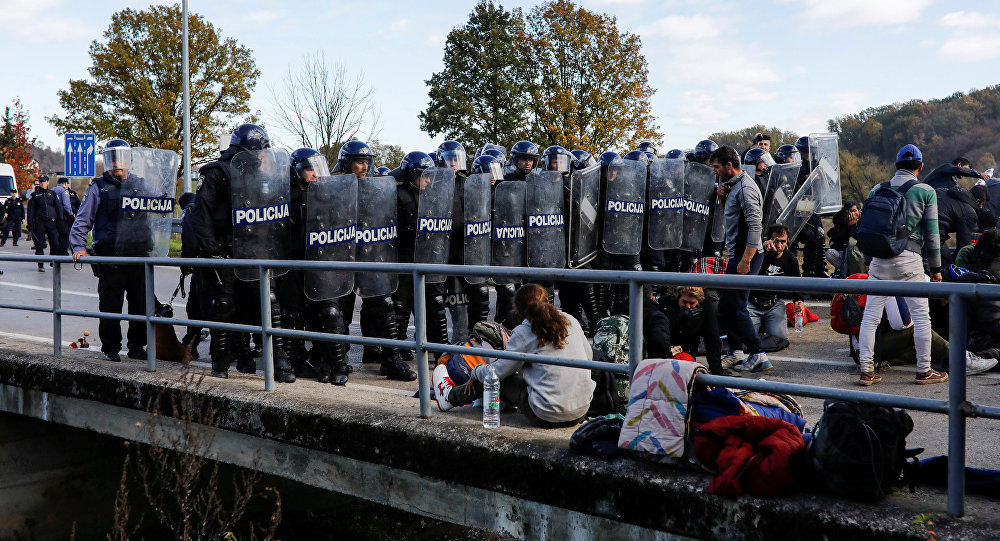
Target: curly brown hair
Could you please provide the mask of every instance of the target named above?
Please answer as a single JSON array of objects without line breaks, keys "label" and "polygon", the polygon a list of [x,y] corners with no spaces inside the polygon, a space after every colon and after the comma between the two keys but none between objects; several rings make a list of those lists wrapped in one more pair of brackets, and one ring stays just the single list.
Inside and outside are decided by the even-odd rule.
[{"label": "curly brown hair", "polygon": [[564,347],[568,334],[570,323],[549,300],[546,290],[542,286],[535,284],[526,284],[517,290],[514,300],[514,309],[518,315],[528,320],[531,329],[538,339],[539,345],[552,344],[555,348],[560,349]]}]

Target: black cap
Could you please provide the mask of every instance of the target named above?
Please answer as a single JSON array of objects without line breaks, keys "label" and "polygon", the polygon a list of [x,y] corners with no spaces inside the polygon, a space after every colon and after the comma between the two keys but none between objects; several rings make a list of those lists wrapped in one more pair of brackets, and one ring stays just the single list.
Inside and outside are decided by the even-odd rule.
[{"label": "black cap", "polygon": [[60,184],[68,184],[71,182],[70,181],[68,177],[60,177],[57,183]]}]

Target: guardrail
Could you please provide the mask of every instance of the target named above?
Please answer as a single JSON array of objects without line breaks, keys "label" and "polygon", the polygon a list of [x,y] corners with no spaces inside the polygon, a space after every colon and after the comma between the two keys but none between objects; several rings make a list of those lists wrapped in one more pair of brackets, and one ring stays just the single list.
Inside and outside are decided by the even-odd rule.
[{"label": "guardrail", "polygon": [[[952,516],[964,515],[966,417],[1000,418],[1000,408],[967,402],[966,365],[966,302],[977,299],[1000,300],[1000,285],[885,281],[841,280],[734,275],[568,269],[527,268],[399,263],[335,262],[271,260],[88,257],[79,261],[88,264],[142,264],[146,279],[145,315],[135,315],[63,309],[62,305],[62,264],[74,264],[70,256],[1,255],[0,261],[41,263],[53,262],[53,298],[51,307],[0,303],[0,308],[50,313],[53,317],[53,354],[62,355],[61,316],[71,316],[145,322],[147,335],[147,370],[156,370],[155,322],[262,334],[265,391],[275,390],[272,336],[410,349],[415,349],[418,375],[420,417],[431,417],[428,352],[477,354],[492,357],[632,374],[640,360],[642,349],[642,325],[633,325],[630,334],[630,366],[432,343],[426,340],[425,275],[509,277],[563,281],[616,283],[629,285],[629,321],[643,320],[642,289],[644,285],[689,285],[719,289],[761,289],[786,292],[852,293],[917,297],[947,297],[950,302],[949,396],[948,401],[834,388],[700,374],[695,380],[699,384],[736,387],[755,391],[776,392],[821,399],[828,398],[937,413],[948,414],[948,464],[947,509]],[[413,341],[362,337],[277,328],[270,326],[270,287],[260,287],[261,326],[155,316],[154,266],[182,266],[196,267],[233,268],[257,268],[260,284],[270,284],[270,268],[381,272],[413,275],[415,336]]]}]

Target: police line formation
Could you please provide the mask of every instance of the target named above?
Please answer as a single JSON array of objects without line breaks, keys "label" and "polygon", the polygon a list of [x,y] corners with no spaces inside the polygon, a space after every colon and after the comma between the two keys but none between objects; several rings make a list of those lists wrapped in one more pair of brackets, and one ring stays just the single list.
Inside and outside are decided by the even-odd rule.
[{"label": "police line formation", "polygon": [[[701,256],[721,255],[726,232],[710,156],[720,147],[710,139],[699,142],[692,153],[672,149],[661,158],[648,141],[622,156],[609,150],[596,158],[587,152],[520,141],[509,149],[491,143],[477,150],[471,164],[462,143],[445,140],[434,153],[409,152],[396,169],[376,168],[373,150],[360,140],[344,143],[332,171],[321,153],[305,147],[290,153],[272,147],[264,129],[249,123],[236,128],[218,160],[202,166],[197,194],[184,194],[179,203],[183,210],[183,257],[422,263],[663,271],[685,271]],[[69,234],[74,260],[89,255],[166,257],[169,246],[179,156],[173,151],[132,147],[116,138],[104,146],[105,173],[91,182]],[[271,325],[346,335],[357,297],[361,298],[360,326],[363,336],[404,339],[413,307],[412,276],[387,273],[273,269],[271,276]],[[770,153],[766,139],[745,153],[742,166],[757,183],[764,200],[762,228],[782,223],[793,239],[824,215],[841,209],[837,135],[813,134]],[[259,280],[257,269],[193,268],[189,318],[251,324],[260,321]],[[344,386],[350,372],[345,343],[317,342],[309,353],[302,341],[274,337],[275,379],[290,383],[307,373],[325,382]],[[95,265],[101,311],[120,313],[127,293],[130,313],[143,314],[145,280],[141,265]],[[629,293],[615,285],[541,282],[552,298],[557,287],[563,310],[592,325]],[[496,321],[502,321],[511,312],[516,285],[514,279],[462,277],[458,280],[468,299],[469,327],[490,317],[489,287],[496,288]],[[233,361],[240,372],[255,373],[250,334],[213,330],[210,348],[213,376],[226,377]],[[380,374],[394,380],[413,381],[413,351],[366,346],[362,361],[380,364]],[[444,276],[426,276],[429,341],[448,342]],[[105,360],[118,361],[122,338],[119,321],[101,320],[99,330]],[[127,338],[128,357],[145,358],[145,327],[130,322]],[[93,231],[93,247],[87,249],[87,234]]]}]

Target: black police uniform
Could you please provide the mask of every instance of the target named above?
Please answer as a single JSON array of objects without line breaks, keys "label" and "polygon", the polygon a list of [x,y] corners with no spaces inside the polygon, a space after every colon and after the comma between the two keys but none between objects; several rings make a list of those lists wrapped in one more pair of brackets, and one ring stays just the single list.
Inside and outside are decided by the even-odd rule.
[{"label": "black police uniform", "polygon": [[[35,239],[35,255],[43,255],[47,238],[50,249],[50,255],[58,254],[61,244],[59,236],[59,230],[63,222],[63,211],[56,195],[52,190],[39,187],[31,195],[29,202],[28,221],[31,226],[31,231]],[[43,270],[40,262],[38,268]]]},{"label": "black police uniform", "polygon": [[[242,149],[232,146],[220,155],[220,160],[207,164],[200,169],[201,177],[195,205],[192,213],[199,257],[225,259],[233,255],[233,214],[229,170],[231,159]],[[211,299],[210,303],[212,319],[217,322],[260,324],[260,283],[239,280],[233,269],[199,268],[200,278]],[[213,330],[210,346],[213,376],[227,377],[228,368],[235,357],[239,372],[256,373],[256,364],[251,354],[248,333]],[[273,354],[276,382],[295,382],[295,377],[286,354],[284,340],[276,335],[273,339]],[[273,280],[270,286],[271,326],[282,327],[281,307]]]},{"label": "black police uniform", "polygon": [[21,227],[24,217],[24,209],[20,199],[13,195],[4,202],[4,227],[2,235],[0,238],[0,246],[5,245],[9,233],[11,235],[14,246],[17,246],[20,239]]}]

